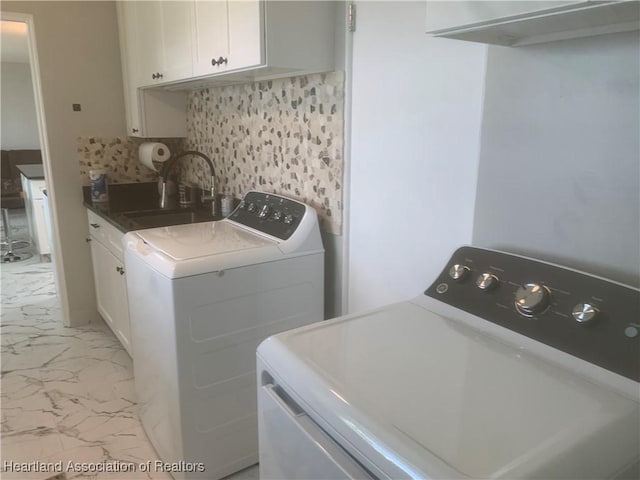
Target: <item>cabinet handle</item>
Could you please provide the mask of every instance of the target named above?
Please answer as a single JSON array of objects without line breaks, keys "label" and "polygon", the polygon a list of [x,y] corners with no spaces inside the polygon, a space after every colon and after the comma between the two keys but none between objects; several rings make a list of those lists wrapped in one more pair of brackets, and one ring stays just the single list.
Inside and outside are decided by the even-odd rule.
[{"label": "cabinet handle", "polygon": [[135,128],[133,128],[132,131],[134,133],[138,133],[139,129]]},{"label": "cabinet handle", "polygon": [[163,78],[163,74],[157,72],[152,74],[152,79],[159,79]]},{"label": "cabinet handle", "polygon": [[216,66],[218,62],[217,61],[214,57],[211,61],[212,66]]},{"label": "cabinet handle", "polygon": [[219,57],[217,61],[217,64],[220,65],[224,63],[225,64],[227,64],[228,59],[225,57]]},{"label": "cabinet handle", "polygon": [[100,228],[100,225],[96,223],[91,223],[90,225],[92,226],[90,227],[97,228],[95,229]]},{"label": "cabinet handle", "polygon": [[85,240],[87,244],[88,243],[92,241],[92,238],[91,237],[87,237]]},{"label": "cabinet handle", "polygon": [[123,268],[119,266],[117,266],[116,269],[116,271],[122,275],[125,273],[124,268]]}]

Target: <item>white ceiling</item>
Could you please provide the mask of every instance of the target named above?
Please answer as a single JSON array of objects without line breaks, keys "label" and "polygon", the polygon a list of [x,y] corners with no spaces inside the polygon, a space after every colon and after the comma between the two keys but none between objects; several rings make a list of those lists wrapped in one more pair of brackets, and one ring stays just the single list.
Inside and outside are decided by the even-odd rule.
[{"label": "white ceiling", "polygon": [[27,35],[27,23],[2,20],[0,23],[0,59],[2,62],[29,63]]}]

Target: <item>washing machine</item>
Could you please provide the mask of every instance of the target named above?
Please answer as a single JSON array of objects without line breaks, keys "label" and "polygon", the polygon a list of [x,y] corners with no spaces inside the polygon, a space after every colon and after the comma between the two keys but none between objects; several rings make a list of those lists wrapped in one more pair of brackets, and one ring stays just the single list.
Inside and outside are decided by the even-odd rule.
[{"label": "washing machine", "polygon": [[258,437],[256,409],[255,349],[262,340],[275,333],[323,320],[324,255],[316,212],[309,206],[285,197],[256,191],[247,193],[238,207],[227,219],[129,232],[125,237],[125,263],[130,313],[135,386],[142,425],[156,451],[174,478],[221,478],[258,462]]},{"label": "washing machine", "polygon": [[350,315],[276,335],[263,342],[257,351],[260,436],[260,479],[434,478],[574,479],[639,478],[640,430],[640,290],[571,269],[507,253],[464,246],[455,252],[438,278],[417,298],[364,313]]}]

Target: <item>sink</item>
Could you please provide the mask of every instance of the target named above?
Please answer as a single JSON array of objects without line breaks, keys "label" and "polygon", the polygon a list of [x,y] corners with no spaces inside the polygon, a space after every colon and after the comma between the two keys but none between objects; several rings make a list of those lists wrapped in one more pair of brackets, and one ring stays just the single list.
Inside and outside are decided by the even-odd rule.
[{"label": "sink", "polygon": [[217,216],[213,216],[209,211],[204,209],[184,208],[176,209],[161,209],[145,210],[125,212],[121,214],[128,221],[129,229],[142,229],[201,222],[220,220],[223,217]]},{"label": "sink", "polygon": [[197,210],[190,208],[181,208],[163,209],[158,208],[154,209],[149,209],[128,211],[120,212],[120,213],[128,218],[135,218],[151,216],[164,216],[176,214],[186,214],[195,213]]},{"label": "sink", "polygon": [[199,220],[197,214],[194,212],[189,211],[185,212],[167,213],[133,216],[135,217],[128,216],[143,228],[149,228],[197,222],[202,221],[213,220],[213,218],[207,219],[203,219],[201,214]]}]

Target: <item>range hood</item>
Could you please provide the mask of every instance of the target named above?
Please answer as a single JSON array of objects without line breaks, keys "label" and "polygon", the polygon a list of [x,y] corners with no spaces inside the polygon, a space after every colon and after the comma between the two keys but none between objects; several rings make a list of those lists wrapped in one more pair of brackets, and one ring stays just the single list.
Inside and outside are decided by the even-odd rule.
[{"label": "range hood", "polygon": [[640,1],[626,1],[504,2],[489,1],[445,2],[427,2],[427,33],[433,36],[506,46],[519,46],[582,37],[636,30],[640,29]]}]

